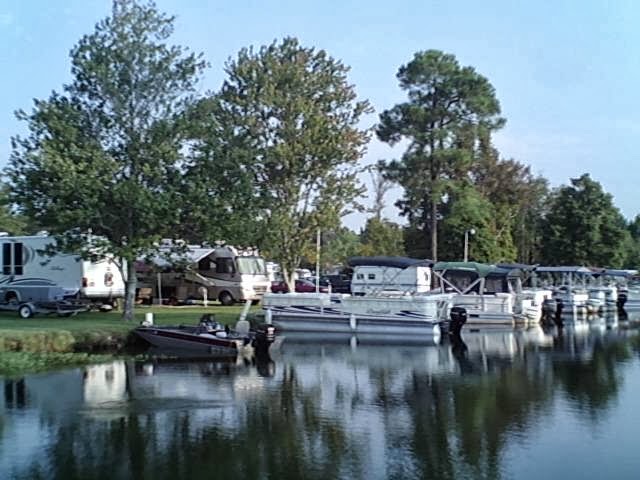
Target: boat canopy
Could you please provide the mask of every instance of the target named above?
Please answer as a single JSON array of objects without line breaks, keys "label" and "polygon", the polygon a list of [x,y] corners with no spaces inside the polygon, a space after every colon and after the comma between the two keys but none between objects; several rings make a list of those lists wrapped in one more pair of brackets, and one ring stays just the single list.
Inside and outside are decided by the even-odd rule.
[{"label": "boat canopy", "polygon": [[[439,262],[434,265],[433,270],[441,272],[448,271],[459,271],[474,272],[480,277],[485,277],[499,269],[493,265],[489,265],[476,262]],[[509,270],[504,269],[505,275]]]},{"label": "boat canopy", "polygon": [[347,262],[350,267],[368,266],[391,267],[405,269],[405,268],[421,266],[430,267],[435,263],[431,260],[423,259],[415,259],[406,257],[394,256],[373,256],[369,257],[365,256],[350,257]]},{"label": "boat canopy", "polygon": [[637,274],[637,270],[632,270],[610,269],[604,269],[601,273],[601,275],[609,276],[613,276],[629,278]]},{"label": "boat canopy", "polygon": [[517,263],[499,263],[495,265],[499,268],[511,270],[520,270],[524,272],[529,272],[535,270],[537,267],[537,265],[532,265]]},{"label": "boat canopy", "polygon": [[539,266],[534,270],[538,273],[565,273],[588,274],[593,274],[594,272],[590,269],[586,267],[574,266]]}]

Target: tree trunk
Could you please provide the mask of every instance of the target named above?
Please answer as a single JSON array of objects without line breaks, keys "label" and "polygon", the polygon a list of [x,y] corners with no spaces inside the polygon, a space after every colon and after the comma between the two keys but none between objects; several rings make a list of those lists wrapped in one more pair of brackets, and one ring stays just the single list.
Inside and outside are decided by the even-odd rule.
[{"label": "tree trunk", "polygon": [[134,321],[134,311],[135,299],[137,284],[137,275],[135,269],[135,260],[131,259],[127,261],[127,275],[125,285],[125,304],[122,319],[128,321]]},{"label": "tree trunk", "polygon": [[438,225],[437,218],[437,204],[432,198],[431,205],[431,242],[432,260],[437,262],[438,239],[437,232]]},{"label": "tree trunk", "polygon": [[295,269],[291,269],[283,268],[283,274],[284,280],[286,283],[288,287],[288,291],[291,293],[295,292],[295,281],[294,277],[295,273]]}]

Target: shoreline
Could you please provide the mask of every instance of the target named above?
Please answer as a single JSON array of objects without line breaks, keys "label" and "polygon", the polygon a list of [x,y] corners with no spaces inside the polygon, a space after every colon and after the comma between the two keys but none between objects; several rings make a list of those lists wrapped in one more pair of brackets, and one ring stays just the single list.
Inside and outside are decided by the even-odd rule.
[{"label": "shoreline", "polygon": [[[234,324],[244,306],[238,305],[227,307],[216,305],[210,307],[194,306],[167,307],[163,306],[135,308],[135,321],[127,322],[121,319],[121,312],[84,312],[72,317],[63,318],[55,316],[38,316],[28,319],[20,319],[17,314],[5,312],[0,313],[0,376],[16,375],[102,362],[121,356],[126,356],[140,352],[146,343],[132,332],[138,326],[148,312],[153,312],[156,325],[189,324],[196,324],[203,314],[214,314],[217,321],[224,324]],[[255,307],[250,311],[254,314],[260,309]]]}]

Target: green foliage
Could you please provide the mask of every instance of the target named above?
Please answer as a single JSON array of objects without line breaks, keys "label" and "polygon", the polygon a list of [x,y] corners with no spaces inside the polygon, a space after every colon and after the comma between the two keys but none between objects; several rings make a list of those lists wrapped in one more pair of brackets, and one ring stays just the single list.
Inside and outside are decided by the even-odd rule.
[{"label": "green foliage", "polygon": [[604,191],[599,183],[591,179],[587,173],[578,178],[571,179],[571,185],[561,187],[554,192],[551,199],[548,213],[545,220],[542,239],[542,257],[544,262],[554,265],[575,265],[621,267],[625,264],[630,244],[630,234],[626,227],[626,223],[620,211],[614,206],[612,196]]},{"label": "green foliage", "polygon": [[625,264],[625,268],[636,269],[640,269],[640,215],[637,215],[627,226],[630,236],[628,255]]},{"label": "green foliage", "polygon": [[[321,268],[326,271],[336,266],[345,265],[348,258],[354,256],[359,255],[361,247],[359,235],[346,227],[340,227],[332,231],[322,233]],[[313,249],[307,249],[304,257],[303,264],[315,267],[316,258],[315,257],[315,244]]]},{"label": "green foliage", "polygon": [[442,223],[443,253],[441,260],[458,260],[463,258],[465,231],[474,229],[476,234],[469,234],[469,260],[491,263],[500,260],[508,261],[513,260],[513,247],[500,242],[501,238],[497,231],[496,220],[492,204],[471,186],[465,186],[452,192],[447,212]]},{"label": "green foliage", "polygon": [[370,256],[383,255],[396,256],[403,256],[405,253],[404,248],[402,228],[397,224],[387,220],[374,217],[367,220],[366,224],[361,234],[361,244],[360,251],[361,255]]},{"label": "green foliage", "polygon": [[12,235],[19,235],[25,233],[28,222],[26,218],[20,215],[15,213],[12,207],[10,197],[10,187],[5,184],[0,184],[0,231],[7,232]]},{"label": "green foliage", "polygon": [[[184,211],[180,229],[185,239],[198,243],[205,239],[209,241],[224,240],[229,244],[247,246],[260,244],[262,223],[259,219],[260,211],[256,196],[253,177],[248,166],[254,162],[254,153],[243,141],[241,136],[236,135],[234,122],[222,108],[220,96],[212,95],[199,101],[185,118],[185,126],[190,144],[186,162],[185,179],[190,188],[185,194],[192,208]],[[251,222],[251,228],[247,228],[247,222]]]},{"label": "green foliage", "polygon": [[27,352],[68,352],[73,351],[74,341],[73,335],[69,332],[64,330],[58,331],[20,331],[0,332],[0,352],[6,351]]},{"label": "green foliage", "polygon": [[23,375],[26,373],[33,373],[84,365],[110,361],[113,357],[106,355],[90,355],[86,353],[39,353],[17,352],[0,352],[0,376],[6,376]]},{"label": "green foliage", "polygon": [[476,157],[471,172],[471,180],[480,195],[488,201],[491,211],[487,234],[494,238],[496,247],[489,258],[493,261],[518,261],[526,263],[536,263],[538,254],[537,247],[541,231],[541,219],[544,213],[548,193],[547,182],[544,178],[534,176],[529,167],[514,160],[501,159],[498,152],[492,145],[489,135],[482,135],[476,150]]},{"label": "green foliage", "polygon": [[218,97],[221,113],[219,117],[227,133],[232,133],[234,145],[245,149],[246,153],[236,158],[253,179],[253,193],[244,201],[253,203],[258,209],[263,250],[279,263],[289,282],[294,269],[300,264],[303,251],[311,246],[317,228],[324,231],[336,228],[361,190],[357,180],[357,166],[368,140],[368,132],[358,127],[363,115],[371,110],[367,101],[358,101],[353,85],[347,82],[348,67],[328,55],[325,51],[302,47],[293,37],[256,49],[248,48],[241,50],[236,58],[226,64],[227,78]]},{"label": "green foliage", "polygon": [[184,48],[165,44],[173,32],[173,18],[158,12],[153,4],[141,4],[133,0],[114,0],[112,15],[99,22],[93,33],[83,36],[71,52],[72,82],[63,87],[63,93],[53,92],[48,100],[37,100],[31,113],[18,112],[18,118],[26,122],[30,133],[26,138],[15,137],[8,173],[12,186],[12,197],[20,206],[21,210],[44,228],[59,236],[59,247],[73,251],[83,239],[76,232],[93,231],[95,244],[103,252],[128,261],[126,318],[131,318],[136,281],[134,260],[155,250],[160,237],[172,237],[178,233],[183,212],[194,207],[188,203],[189,184],[184,180],[182,151],[187,137],[182,116],[194,105],[196,86],[205,64],[199,56],[190,53]]},{"label": "green foliage", "polygon": [[478,135],[500,128],[505,122],[500,116],[500,106],[493,87],[487,79],[479,74],[471,67],[461,67],[454,56],[435,50],[416,53],[412,61],[400,68],[397,75],[402,89],[407,92],[408,101],[399,104],[381,114],[377,132],[379,139],[392,145],[404,140],[408,145],[401,159],[387,164],[387,176],[404,187],[404,197],[398,204],[403,215],[407,216],[414,228],[425,230],[431,238],[431,256],[435,261],[438,257],[438,226],[441,216],[441,208],[454,182],[466,177],[473,160],[472,148]]}]

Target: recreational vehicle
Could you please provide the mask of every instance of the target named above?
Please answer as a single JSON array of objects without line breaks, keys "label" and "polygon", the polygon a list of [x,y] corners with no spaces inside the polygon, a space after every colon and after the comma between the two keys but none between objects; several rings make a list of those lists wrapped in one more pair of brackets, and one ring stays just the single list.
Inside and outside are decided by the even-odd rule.
[{"label": "recreational vehicle", "polygon": [[[223,305],[230,305],[238,301],[259,301],[269,289],[270,285],[265,261],[255,249],[242,249],[230,246],[219,246],[213,247],[190,245],[184,253],[170,253],[171,246],[167,246],[164,252],[152,259],[151,264],[138,263],[138,271],[140,279],[140,286],[146,286],[152,289],[154,298],[177,302],[193,299],[219,300]],[[182,269],[175,265],[183,265]]]},{"label": "recreational vehicle", "polygon": [[48,302],[72,298],[97,304],[110,304],[117,299],[124,296],[124,282],[120,271],[111,259],[106,259],[96,262],[81,259],[78,255],[59,253],[50,255],[44,251],[55,242],[54,238],[43,235],[36,236],[0,236],[0,250],[2,257],[2,273],[0,277],[0,301],[6,302],[17,301]]},{"label": "recreational vehicle", "polygon": [[431,267],[433,262],[426,260],[420,260],[403,257],[381,257],[353,257],[348,260],[349,266],[353,268],[353,273],[351,285],[351,293],[356,296],[395,292],[401,294],[427,293],[431,288]]}]

